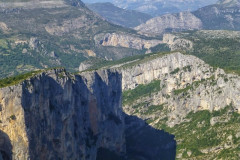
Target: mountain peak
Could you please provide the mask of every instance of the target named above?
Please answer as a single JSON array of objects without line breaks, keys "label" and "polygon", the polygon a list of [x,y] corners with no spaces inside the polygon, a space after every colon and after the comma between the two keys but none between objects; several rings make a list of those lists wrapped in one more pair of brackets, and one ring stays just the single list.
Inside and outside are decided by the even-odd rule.
[{"label": "mountain peak", "polygon": [[231,7],[240,6],[240,0],[219,0],[217,3],[217,4],[222,5],[227,7]]}]

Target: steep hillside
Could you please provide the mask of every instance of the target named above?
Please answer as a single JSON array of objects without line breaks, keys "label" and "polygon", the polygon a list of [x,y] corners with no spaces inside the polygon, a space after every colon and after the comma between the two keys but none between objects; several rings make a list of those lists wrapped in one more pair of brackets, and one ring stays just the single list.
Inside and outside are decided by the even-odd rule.
[{"label": "steep hillside", "polygon": [[212,29],[216,30],[220,29],[225,30],[240,30],[240,22],[239,18],[240,14],[240,1],[238,0],[234,1],[225,1],[221,3],[218,4],[205,7],[202,8],[192,13],[201,20],[203,24],[203,28],[206,29]]},{"label": "steep hillside", "polygon": [[80,63],[90,58],[99,58],[105,60],[119,59],[130,55],[143,54],[147,51],[143,49],[128,48],[124,46],[102,46],[100,41],[95,41],[96,37],[99,39],[103,39],[105,34],[110,33],[122,34],[137,37],[141,39],[146,39],[146,37],[137,35],[133,30],[120,27],[109,23],[102,19],[87,8],[85,6],[81,1],[75,0],[35,1],[34,0],[21,2],[17,1],[1,1],[0,4],[0,73],[0,78],[7,76],[38,69],[59,66],[63,66],[72,71],[77,71]]},{"label": "steep hillside", "polygon": [[0,152],[0,157],[6,158],[6,160],[14,159],[24,160],[28,159],[35,160],[65,159],[88,160],[116,160],[139,159],[147,160],[174,159],[176,146],[174,137],[163,131],[157,130],[149,126],[143,121],[136,117],[126,115],[122,112],[121,75],[114,70],[104,70],[93,72],[82,73],[81,75],[75,75],[68,73],[63,69],[50,69],[52,70],[41,71],[20,76],[6,79],[0,81]]},{"label": "steep hillside", "polygon": [[114,66],[108,66],[108,68],[117,68],[122,72],[123,106],[124,111],[130,115],[135,115],[146,121],[155,128],[159,129],[163,129],[176,136],[177,146],[177,159],[239,159],[239,145],[240,139],[239,132],[240,128],[238,124],[240,121],[240,116],[239,112],[240,108],[239,94],[240,80],[239,76],[231,74],[227,74],[221,69],[217,69],[210,66],[198,58],[194,56],[178,53],[164,54],[160,53],[150,55],[144,58],[136,58]]},{"label": "steep hillside", "polygon": [[91,4],[87,4],[87,7],[101,16],[110,22],[112,22],[112,23],[126,27],[132,28],[137,26],[141,24],[146,22],[148,19],[152,18],[150,15],[132,10],[128,10],[120,8],[115,6],[111,3],[95,3]]},{"label": "steep hillside", "polygon": [[[151,19],[135,28],[139,33],[147,35],[161,35],[167,32],[177,32],[185,30],[198,30],[202,29],[211,30],[240,30],[240,22],[239,18],[240,14],[240,0],[234,1],[220,1],[219,3],[201,8],[196,11],[186,14],[181,12],[177,14],[169,14],[158,17]],[[185,15],[182,18],[181,15]]]}]

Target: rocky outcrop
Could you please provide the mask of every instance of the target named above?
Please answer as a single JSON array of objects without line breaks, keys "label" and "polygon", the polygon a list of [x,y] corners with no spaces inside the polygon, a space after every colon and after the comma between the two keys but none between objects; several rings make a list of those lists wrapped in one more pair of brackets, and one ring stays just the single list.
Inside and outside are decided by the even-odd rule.
[{"label": "rocky outcrop", "polygon": [[171,34],[164,34],[163,37],[163,43],[167,44],[171,50],[172,51],[181,50],[185,51],[187,50],[191,50],[193,47],[193,42],[189,40],[182,38],[179,37],[175,35]]},{"label": "rocky outcrop", "polygon": [[[71,159],[82,160],[106,160],[119,159],[123,160],[137,156],[144,160],[159,160],[163,157],[170,157],[167,159],[174,159],[176,154],[176,143],[173,136],[165,132],[156,130],[146,124],[143,120],[136,118],[126,122],[124,121],[129,117],[122,112],[121,103],[122,98],[121,93],[121,75],[115,69],[81,73],[80,75],[69,74],[63,69],[53,69],[45,71],[25,80],[19,84],[13,86],[5,87],[0,89],[0,156],[7,160],[15,159],[24,160],[28,159],[41,160],[60,159],[67,160]],[[137,151],[144,151],[144,146],[148,146],[148,151],[144,154],[138,156]],[[141,140],[143,135],[152,137],[147,140]],[[136,142],[142,142],[136,148]],[[141,128],[141,133],[134,128]],[[132,140],[133,135],[136,139]],[[136,126],[131,128],[132,124]]]},{"label": "rocky outcrop", "polygon": [[[123,78],[122,87],[124,91],[131,90],[142,84],[146,85],[155,80],[160,80],[160,90],[151,95],[144,95],[132,104],[135,106],[143,103],[148,105],[141,108],[143,110],[152,105],[160,105],[164,104],[167,108],[168,125],[171,126],[180,123],[182,118],[192,111],[209,110],[209,111],[218,110],[224,108],[228,105],[232,104],[237,112],[240,110],[239,91],[240,84],[239,81],[240,79],[237,75],[227,74],[221,69],[215,69],[196,57],[179,53],[174,53],[168,55],[156,57],[145,61],[141,60],[138,64],[137,60],[120,68]],[[123,107],[127,113],[132,114],[136,111],[131,104],[127,104]],[[153,113],[153,117],[159,118],[159,113]],[[140,118],[146,119],[149,118],[139,113]]]},{"label": "rocky outcrop", "polygon": [[104,46],[111,46],[118,47],[131,48],[139,50],[145,49],[149,49],[158,45],[158,44],[162,44],[162,41],[158,40],[146,40],[141,38],[134,35],[127,34],[121,33],[108,33],[104,35],[103,34],[95,36],[95,43]]},{"label": "rocky outcrop", "polygon": [[92,66],[93,65],[87,62],[82,62],[84,63],[81,63],[79,67],[79,71],[81,72],[88,69],[88,68]]},{"label": "rocky outcrop", "polygon": [[153,18],[147,21],[147,22],[136,27],[135,28],[139,33],[149,35],[155,36],[157,35],[161,35],[166,32],[179,31],[189,30],[200,29],[202,28],[202,24],[201,20],[191,13],[189,12],[181,12],[177,14],[168,14],[158,17]]},{"label": "rocky outcrop", "polygon": [[10,30],[6,24],[7,23],[1,22],[0,23],[0,27],[1,31],[6,32]]},{"label": "rocky outcrop", "polygon": [[[96,159],[97,155],[97,151],[100,147],[111,150],[118,155],[125,153],[124,118],[121,108],[121,75],[116,72],[112,72],[108,70],[83,74],[74,76],[68,74],[62,70],[50,70],[27,80],[18,85],[0,89],[0,95],[1,117],[0,130],[9,136],[12,145],[12,149],[7,147],[4,151],[8,149],[12,152],[12,158],[17,159],[24,160],[29,158],[42,160],[45,159]],[[0,150],[2,145],[0,141]]]}]

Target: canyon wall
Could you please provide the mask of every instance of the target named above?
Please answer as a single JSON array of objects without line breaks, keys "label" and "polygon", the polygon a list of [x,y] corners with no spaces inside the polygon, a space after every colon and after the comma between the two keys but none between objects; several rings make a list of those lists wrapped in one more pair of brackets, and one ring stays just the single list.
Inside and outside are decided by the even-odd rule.
[{"label": "canyon wall", "polygon": [[44,71],[24,80],[20,84],[10,85],[0,89],[0,159],[9,160],[24,160],[28,159],[33,160],[49,160],[56,159],[67,160],[71,159],[82,160],[110,160],[114,159],[119,160],[135,159],[152,160],[159,160],[164,157],[171,159],[175,159],[176,151],[176,143],[173,136],[163,131],[157,130],[148,125],[146,122],[136,117],[131,117],[122,112],[122,75],[114,69],[101,70],[76,74],[71,74],[62,69],[53,69]]},{"label": "canyon wall", "polygon": [[[132,91],[141,85],[147,85],[157,80],[158,80],[160,89],[151,95],[144,95],[130,104],[124,104],[124,109],[128,114],[132,114],[136,111],[133,106],[141,105],[147,103],[147,106],[143,106],[142,110],[144,110],[151,105],[162,105],[166,106],[168,111],[168,125],[173,126],[181,122],[181,119],[185,117],[191,111],[207,110],[211,111],[223,109],[228,105],[233,105],[237,113],[240,109],[239,92],[240,85],[239,81],[240,79],[237,75],[231,74],[227,74],[221,69],[217,69],[210,66],[195,56],[188,55],[184,55],[180,53],[174,53],[151,58],[147,60],[137,60],[126,64],[118,68],[121,70],[123,78],[122,87],[124,91]],[[148,119],[142,114],[138,115],[143,119]],[[153,116],[157,117],[160,115],[154,115]],[[127,98],[131,100],[131,97]]]},{"label": "canyon wall", "polygon": [[7,146],[2,143],[7,142],[7,137],[1,136],[0,140],[0,150],[10,157],[12,153],[12,159],[25,160],[29,158],[34,160],[41,159],[96,159],[98,149],[101,148],[109,149],[118,155],[125,154],[124,117],[121,108],[121,75],[116,72],[110,72],[109,70],[89,73],[73,76],[60,69],[45,71],[44,72],[17,85],[0,89],[0,111],[1,117],[0,130],[7,135],[11,143]]}]

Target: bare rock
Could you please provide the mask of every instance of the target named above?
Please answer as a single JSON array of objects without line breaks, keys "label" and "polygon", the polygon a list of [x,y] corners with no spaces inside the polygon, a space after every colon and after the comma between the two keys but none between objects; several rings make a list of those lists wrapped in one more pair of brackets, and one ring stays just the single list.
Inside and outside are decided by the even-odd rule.
[{"label": "bare rock", "polygon": [[142,24],[134,28],[138,31],[138,32],[142,34],[155,36],[157,35],[161,35],[167,31],[178,31],[189,30],[200,29],[202,28],[202,24],[201,20],[191,13],[189,12],[181,12],[177,14],[168,14],[158,17],[153,18]]}]

